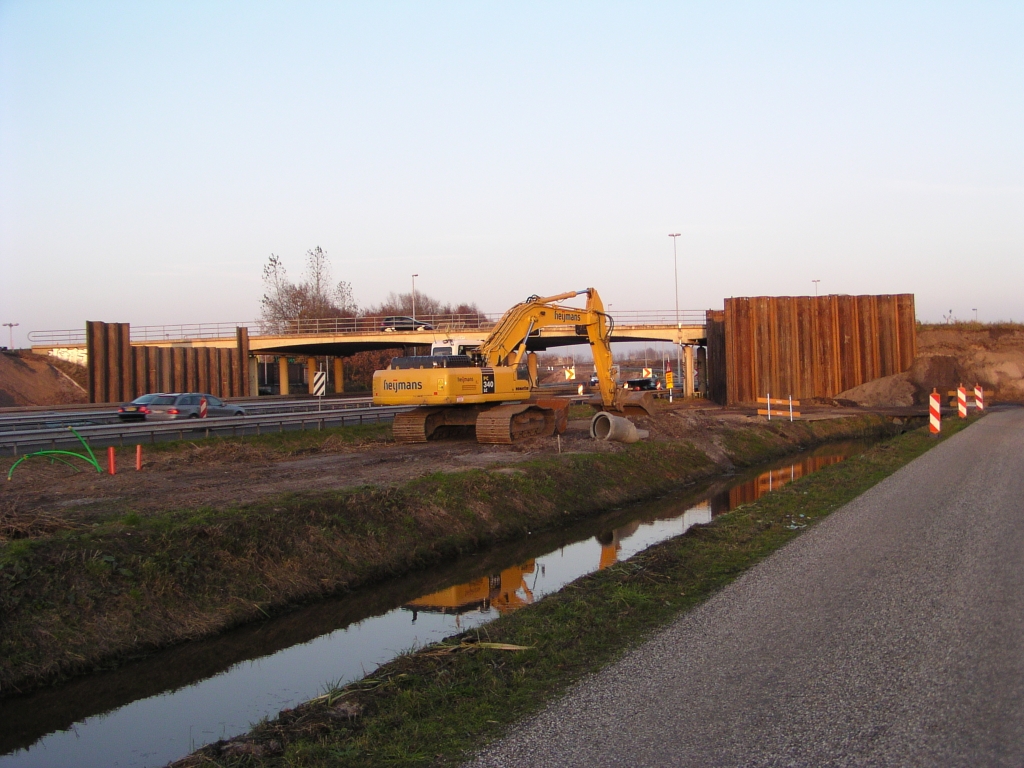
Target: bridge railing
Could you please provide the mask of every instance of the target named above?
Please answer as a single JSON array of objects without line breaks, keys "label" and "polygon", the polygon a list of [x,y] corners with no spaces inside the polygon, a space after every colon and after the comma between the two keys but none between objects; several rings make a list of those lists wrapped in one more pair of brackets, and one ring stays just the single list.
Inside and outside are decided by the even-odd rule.
[{"label": "bridge railing", "polygon": [[624,326],[637,325],[662,325],[703,326],[706,321],[706,310],[686,310],[680,309],[677,314],[675,310],[650,310],[628,311],[610,311],[616,325]]},{"label": "bridge railing", "polygon": [[[275,322],[267,321],[249,321],[168,325],[131,326],[131,340],[137,343],[196,340],[234,337],[237,327],[246,327],[252,336],[283,335],[305,335],[312,336],[380,333],[390,330],[411,330],[413,326],[402,317],[392,319],[381,316],[299,319]],[[705,324],[704,310],[679,310],[678,314],[673,310],[610,311],[617,326],[645,325],[675,325],[692,326]],[[437,331],[456,333],[461,330],[486,330],[493,327],[502,314],[471,313],[466,314],[416,315],[416,325],[425,324]],[[84,346],[86,342],[85,328],[75,329],[32,331],[28,335],[29,341],[38,346]]]}]

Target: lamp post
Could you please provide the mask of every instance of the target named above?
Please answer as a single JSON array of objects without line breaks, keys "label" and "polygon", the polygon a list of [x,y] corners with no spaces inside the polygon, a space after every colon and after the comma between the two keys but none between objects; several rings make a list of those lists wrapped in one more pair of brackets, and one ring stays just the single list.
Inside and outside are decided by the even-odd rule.
[{"label": "lamp post", "polygon": [[677,328],[680,327],[678,297],[678,280],[677,257],[676,239],[681,235],[681,232],[667,235],[673,239],[674,274],[675,300],[675,311],[677,324]]},{"label": "lamp post", "polygon": [[[673,239],[674,277],[675,307],[675,311],[677,326],[677,330],[681,330],[681,326],[679,314],[678,291],[677,243],[677,239],[682,233],[672,233],[667,235]],[[677,346],[677,375],[682,376],[681,361],[681,350],[682,346],[681,341]],[[670,395],[670,403],[671,401],[671,393]]]},{"label": "lamp post", "polygon": [[815,289],[815,295],[817,298],[818,294],[818,284],[820,281],[820,279],[812,279],[812,283],[814,283]]},{"label": "lamp post", "polygon": [[415,323],[416,316],[416,303],[415,282],[415,278],[418,277],[418,274],[412,274],[412,318]]},{"label": "lamp post", "polygon": [[13,350],[13,327],[16,327],[20,325],[19,323],[4,323],[3,326],[8,327],[10,339],[9,344],[9,348]]},{"label": "lamp post", "polygon": [[974,316],[974,320],[976,324],[978,321],[978,317],[977,312],[978,312],[977,308],[973,308]]}]

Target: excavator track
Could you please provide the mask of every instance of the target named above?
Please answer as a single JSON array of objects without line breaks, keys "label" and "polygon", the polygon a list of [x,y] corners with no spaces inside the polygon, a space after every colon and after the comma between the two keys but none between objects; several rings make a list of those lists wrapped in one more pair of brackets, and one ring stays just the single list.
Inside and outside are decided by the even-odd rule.
[{"label": "excavator track", "polygon": [[442,408],[420,407],[412,410],[395,415],[392,428],[395,441],[401,443],[411,443],[426,442],[436,427],[437,418],[443,410]]},{"label": "excavator track", "polygon": [[551,435],[556,430],[555,410],[535,404],[521,403],[510,405],[503,405],[490,408],[480,414],[476,421],[476,435],[479,443],[492,444],[508,444],[532,437]]}]

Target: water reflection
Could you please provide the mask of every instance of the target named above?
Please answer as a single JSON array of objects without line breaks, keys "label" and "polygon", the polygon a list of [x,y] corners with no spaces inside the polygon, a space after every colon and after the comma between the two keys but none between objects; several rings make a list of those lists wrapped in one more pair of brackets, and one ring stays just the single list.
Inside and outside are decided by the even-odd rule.
[{"label": "water reflection", "polygon": [[412,620],[415,624],[420,611],[455,615],[455,626],[460,626],[459,616],[474,610],[486,615],[493,608],[499,613],[506,613],[532,603],[535,597],[525,577],[536,572],[536,562],[531,559],[525,563],[502,570],[499,574],[479,578],[422,596],[404,605],[402,609],[412,612]]},{"label": "water reflection", "polygon": [[611,513],[568,530],[552,532],[335,600],[327,601],[208,641],[181,646],[111,672],[77,679],[63,686],[0,702],[0,768],[61,765],[92,766],[161,766],[204,744],[249,730],[251,724],[319,694],[327,682],[343,683],[360,678],[399,653],[486,622],[499,613],[515,610],[559,589],[576,578],[619,561],[787,483],[863,449],[861,443],[832,446],[757,475],[719,484],[699,494],[680,493]]},{"label": "water reflection", "polygon": [[[603,531],[593,537],[601,549],[593,569],[604,569],[659,541],[684,532],[693,526],[710,523],[714,516],[728,512],[743,504],[749,503],[802,477],[845,459],[845,455],[833,454],[821,456],[809,456],[785,466],[766,471],[746,481],[734,484],[694,503],[681,513],[674,497],[667,506],[664,500],[657,502],[642,516],[623,525]],[[528,585],[526,575],[537,573],[537,561],[532,559],[523,564],[504,569],[499,573],[481,577],[424,595],[403,605],[403,609],[412,612],[414,623],[422,611],[454,615],[456,628],[462,628],[461,616],[474,611],[486,615],[493,609],[499,613],[509,612],[534,602],[537,579],[533,579],[533,586]],[[624,543],[639,533],[639,541],[626,545],[623,555]],[[678,525],[660,526],[659,522],[674,522]]]}]

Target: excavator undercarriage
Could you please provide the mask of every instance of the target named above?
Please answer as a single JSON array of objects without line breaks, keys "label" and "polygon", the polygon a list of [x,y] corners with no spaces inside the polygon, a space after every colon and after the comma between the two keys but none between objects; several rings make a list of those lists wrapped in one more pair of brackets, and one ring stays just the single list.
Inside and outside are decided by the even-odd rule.
[{"label": "excavator undercarriage", "polygon": [[453,407],[424,406],[396,415],[393,424],[393,433],[397,443],[425,442],[450,432],[446,427],[473,427],[478,442],[488,444],[509,444],[530,438],[565,433],[569,401],[564,399],[546,398],[518,403]]}]

